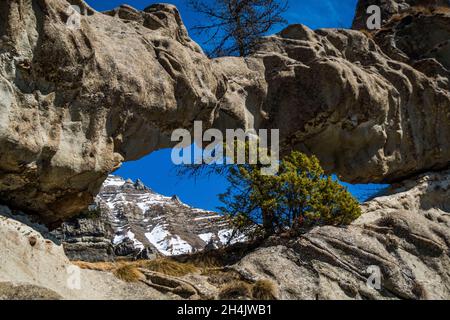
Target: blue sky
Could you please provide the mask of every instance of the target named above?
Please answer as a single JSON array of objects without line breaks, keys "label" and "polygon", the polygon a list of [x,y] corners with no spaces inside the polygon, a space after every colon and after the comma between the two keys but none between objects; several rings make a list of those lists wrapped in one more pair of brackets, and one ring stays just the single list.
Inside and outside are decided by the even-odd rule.
[{"label": "blue sky", "polygon": [[[214,210],[221,204],[216,196],[226,190],[226,179],[220,176],[202,177],[195,179],[177,177],[176,168],[171,161],[171,150],[160,150],[138,161],[125,163],[115,174],[135,180],[139,178],[156,192],[169,196],[176,194],[187,204],[204,209]],[[285,14],[285,18],[291,23],[302,23],[313,29],[339,27],[347,28],[351,26],[356,6],[357,0],[290,0],[289,4],[290,8]],[[159,1],[141,0],[86,0],[93,8],[100,11],[112,9],[123,3],[130,5],[138,9],[143,9],[149,5]],[[189,31],[195,25],[201,18],[187,7],[187,1],[177,0],[167,1],[177,6]],[[365,200],[385,186],[369,185],[362,185],[356,186],[346,185],[353,194],[361,200]],[[202,39],[191,33],[192,38],[201,44]],[[271,32],[278,32],[279,27]]]},{"label": "blue sky", "polygon": [[[284,16],[290,24],[297,23],[301,23],[308,26],[313,29],[319,28],[350,27],[354,14],[356,8],[357,0],[289,0],[289,9]],[[120,5],[125,3],[138,9],[142,9],[154,3],[163,2],[167,2],[177,6],[188,30],[197,25],[202,17],[197,14],[190,9],[186,0],[166,0],[162,1],[140,0],[85,0],[95,9],[99,11],[112,9]],[[199,43],[203,40],[191,32],[191,37]],[[272,33],[279,31],[280,27],[277,27]]]}]

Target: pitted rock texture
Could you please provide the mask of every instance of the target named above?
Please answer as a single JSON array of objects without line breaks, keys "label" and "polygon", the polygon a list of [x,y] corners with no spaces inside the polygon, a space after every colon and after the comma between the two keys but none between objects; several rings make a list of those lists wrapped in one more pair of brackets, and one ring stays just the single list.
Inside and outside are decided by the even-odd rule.
[{"label": "pitted rock texture", "polygon": [[13,207],[24,209],[30,213],[38,213],[48,225],[60,221],[84,210],[93,199],[107,175],[123,161],[136,159],[160,147],[169,145],[167,137],[176,128],[191,127],[194,120],[204,120],[205,124],[211,122],[212,114],[225,89],[222,77],[214,74],[210,62],[198,46],[190,40],[175,7],[168,5],[153,5],[142,12],[126,7],[119,8],[114,17],[93,11],[82,1],[73,2],[81,6],[82,15],[79,29],[68,28],[67,22],[73,11],[68,9],[70,3],[64,0],[34,0],[30,1],[8,0],[1,2],[0,53],[0,198]]},{"label": "pitted rock texture", "polygon": [[29,226],[29,223],[19,222],[9,208],[0,205],[0,266],[0,300],[33,300],[37,299],[50,300],[58,299],[83,300],[126,300],[171,299],[166,296],[142,283],[127,283],[120,280],[110,273],[88,270],[82,270],[70,263],[64,252],[63,247],[47,236],[43,226],[39,227],[35,225]]},{"label": "pitted rock texture", "polygon": [[[215,61],[223,69],[234,89],[227,92],[224,98],[225,108],[219,109],[229,118],[234,118],[239,126],[244,118],[246,126],[260,128],[279,128],[285,152],[296,149],[317,155],[328,172],[336,172],[345,180],[351,182],[389,182],[398,181],[426,170],[447,168],[450,160],[450,148],[446,147],[450,138],[450,97],[448,71],[436,58],[431,61],[441,73],[423,72],[414,68],[409,60],[404,62],[393,60],[371,39],[362,32],[351,30],[321,30],[313,31],[302,25],[292,25],[277,35],[264,38],[257,52],[245,60],[234,58],[222,58]],[[440,17],[442,25],[450,26],[450,16]],[[414,64],[426,63],[431,58],[415,59]],[[396,41],[403,43],[409,41],[405,33]],[[436,33],[448,34],[444,27]],[[220,125],[220,116],[215,126]]]},{"label": "pitted rock texture", "polygon": [[353,29],[359,30],[367,28],[367,20],[371,14],[366,13],[370,5],[375,5],[380,6],[382,23],[385,23],[391,19],[395,15],[406,13],[415,7],[422,7],[429,8],[432,10],[437,10],[443,8],[450,8],[450,2],[447,0],[358,0],[357,9],[353,23]]},{"label": "pitted rock texture", "polygon": [[[431,77],[438,79],[441,77],[448,79],[448,71],[450,67],[450,4],[449,8],[436,13],[432,13],[424,8],[414,9],[414,11],[409,11],[397,16],[386,23],[383,29],[373,33],[374,39],[387,55],[394,59],[408,63],[420,71]],[[449,88],[442,83],[443,89]]]},{"label": "pitted rock texture", "polygon": [[177,128],[192,128],[194,120],[203,120],[205,129],[212,125],[221,129],[280,129],[283,152],[296,149],[317,155],[325,168],[349,182],[387,182],[398,181],[431,170],[447,170],[450,160],[450,108],[448,42],[449,16],[445,13],[410,16],[406,21],[386,24],[386,28],[373,35],[353,30],[311,30],[301,25],[292,25],[276,35],[264,38],[256,52],[247,58],[228,57],[209,60],[189,37],[176,8],[170,5],[153,5],[141,12],[125,5],[104,14],[93,11],[81,0],[72,2],[81,6],[82,14],[80,28],[68,28],[67,21],[73,11],[68,11],[69,2],[62,0],[5,0],[0,5],[0,200],[12,207],[36,214],[48,225],[56,224],[84,210],[92,201],[109,173],[124,161],[137,159],[159,148],[172,146],[168,136]]},{"label": "pitted rock texture", "polygon": [[[307,233],[298,239],[282,245],[264,247],[247,256],[233,268],[250,280],[269,279],[278,284],[283,299],[450,299],[450,171],[440,173],[430,173],[397,186],[391,195],[377,198],[363,205],[363,216],[347,228],[319,227]],[[373,287],[379,270],[381,288]]]}]

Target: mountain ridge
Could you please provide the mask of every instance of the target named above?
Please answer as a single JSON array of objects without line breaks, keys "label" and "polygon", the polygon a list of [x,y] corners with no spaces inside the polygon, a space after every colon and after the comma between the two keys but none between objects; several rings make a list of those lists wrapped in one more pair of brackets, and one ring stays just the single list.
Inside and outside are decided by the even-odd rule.
[{"label": "mountain ridge", "polygon": [[97,217],[91,219],[83,217],[66,222],[55,233],[63,243],[67,254],[73,260],[96,261],[104,261],[113,260],[117,257],[150,258],[156,255],[173,256],[194,253],[207,249],[215,249],[228,244],[229,240],[233,243],[243,240],[243,236],[234,240],[230,239],[232,232],[229,223],[226,218],[215,212],[194,208],[183,203],[177,196],[167,197],[157,193],[146,186],[139,180],[134,182],[114,175],[109,175],[90,209]]}]

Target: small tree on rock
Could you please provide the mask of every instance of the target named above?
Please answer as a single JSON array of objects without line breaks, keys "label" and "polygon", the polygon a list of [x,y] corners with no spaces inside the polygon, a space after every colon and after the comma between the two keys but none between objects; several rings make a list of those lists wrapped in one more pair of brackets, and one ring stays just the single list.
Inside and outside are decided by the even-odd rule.
[{"label": "small tree on rock", "polygon": [[274,234],[288,232],[296,234],[315,226],[326,225],[340,226],[349,224],[361,215],[361,210],[359,204],[348,191],[330,176],[325,174],[317,158],[313,156],[309,157],[299,152],[293,152],[281,161],[279,174],[272,176],[261,175],[261,165],[241,165],[230,168],[227,177],[230,185],[226,193],[222,194],[220,198],[224,205],[220,210],[224,214],[231,217],[237,231],[241,233],[251,233],[260,236],[270,236]]}]

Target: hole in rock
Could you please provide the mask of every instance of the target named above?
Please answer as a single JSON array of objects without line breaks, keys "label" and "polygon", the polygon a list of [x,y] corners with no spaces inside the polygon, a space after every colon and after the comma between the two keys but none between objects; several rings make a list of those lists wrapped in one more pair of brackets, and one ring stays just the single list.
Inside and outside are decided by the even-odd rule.
[{"label": "hole in rock", "polygon": [[[207,210],[216,211],[222,204],[219,199],[218,195],[226,192],[229,184],[225,176],[219,174],[207,172],[202,173],[194,177],[187,175],[180,175],[179,171],[180,166],[175,165],[172,160],[172,152],[182,155],[185,150],[190,150],[191,158],[194,161],[196,152],[199,154],[203,151],[192,145],[184,150],[170,149],[165,149],[156,151],[145,157],[139,160],[124,163],[121,167],[112,174],[135,181],[139,179],[148,187],[154,191],[168,197],[178,196],[181,201],[193,207]],[[381,195],[390,187],[386,184],[352,184],[339,182],[349,190],[358,201],[362,203]],[[333,176],[335,180],[338,177]]]},{"label": "hole in rock", "polygon": [[[153,152],[149,155],[139,160],[124,163],[121,167],[112,174],[135,181],[139,179],[148,187],[154,191],[165,196],[171,197],[177,195],[182,202],[196,208],[214,211],[221,205],[217,195],[225,192],[228,185],[226,177],[216,174],[204,174],[194,177],[187,175],[179,175],[179,166],[174,164],[171,157],[173,149],[164,149]],[[195,146],[190,146],[192,157],[194,157]],[[179,152],[181,150],[174,150]]]}]

